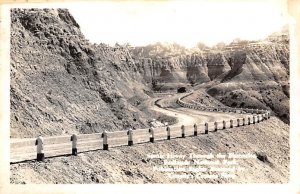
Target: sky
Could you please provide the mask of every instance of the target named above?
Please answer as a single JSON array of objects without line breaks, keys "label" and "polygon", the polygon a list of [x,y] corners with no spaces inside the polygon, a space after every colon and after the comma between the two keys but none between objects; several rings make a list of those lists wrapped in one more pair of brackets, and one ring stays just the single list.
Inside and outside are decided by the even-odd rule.
[{"label": "sky", "polygon": [[236,38],[251,40],[256,40],[265,38],[273,32],[278,30],[287,23],[286,5],[284,0],[253,0],[249,1],[233,0],[215,0],[207,1],[199,0],[195,1],[189,0],[181,1],[167,0],[163,1],[104,1],[92,3],[80,4],[73,4],[67,7],[76,20],[79,24],[84,35],[88,39],[93,43],[104,43],[113,45],[117,42],[120,44],[128,43],[134,46],[141,46],[158,42],[178,43],[187,47],[194,47],[198,42],[202,42],[209,46],[212,46],[220,42],[229,43]]}]

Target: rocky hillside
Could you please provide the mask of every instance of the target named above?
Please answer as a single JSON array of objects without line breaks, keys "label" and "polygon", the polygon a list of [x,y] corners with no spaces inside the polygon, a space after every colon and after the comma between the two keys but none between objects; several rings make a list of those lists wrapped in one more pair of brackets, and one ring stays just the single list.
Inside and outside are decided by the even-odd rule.
[{"label": "rocky hillside", "polygon": [[229,52],[227,55],[231,62],[229,63],[231,68],[221,80],[221,81],[208,89],[208,93],[219,100],[226,105],[235,107],[258,108],[263,108],[272,110],[275,115],[280,117],[284,122],[289,123],[289,44],[288,35],[286,30],[278,35],[272,35],[264,41],[257,43],[249,43],[242,48],[239,52]]},{"label": "rocky hillside", "polygon": [[177,45],[159,44],[149,45],[143,48],[136,48],[132,49],[133,56],[136,56],[136,63],[146,67],[150,67],[150,71],[144,71],[144,76],[152,80],[152,86],[154,90],[174,90],[180,85],[189,85],[196,86],[205,83],[208,94],[217,99],[224,104],[233,107],[256,108],[263,108],[272,110],[274,114],[280,117],[284,122],[289,123],[289,35],[286,27],[282,31],[274,33],[264,40],[260,41],[235,41],[220,48],[215,47],[210,49],[206,48],[201,50],[192,49],[188,50]]},{"label": "rocky hillside", "polygon": [[11,16],[11,137],[31,137],[39,134],[48,135],[76,132],[87,133],[100,131],[104,129],[110,130],[120,130],[129,125],[137,127],[146,127],[148,116],[138,110],[134,105],[149,97],[143,92],[149,90],[143,83],[142,75],[138,75],[136,66],[132,61],[130,55],[126,50],[116,47],[109,47],[103,44],[99,45],[93,45],[88,42],[80,31],[80,27],[67,10],[61,9],[54,10],[50,9],[11,9]]}]

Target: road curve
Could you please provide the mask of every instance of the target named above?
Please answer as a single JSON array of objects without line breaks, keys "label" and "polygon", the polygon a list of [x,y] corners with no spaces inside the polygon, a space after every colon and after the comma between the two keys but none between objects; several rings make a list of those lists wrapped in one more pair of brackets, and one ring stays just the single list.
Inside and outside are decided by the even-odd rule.
[{"label": "road curve", "polygon": [[[212,112],[196,110],[185,108],[161,108],[155,105],[155,101],[159,100],[159,98],[148,99],[145,103],[153,110],[170,116],[177,117],[179,122],[171,126],[172,133],[171,138],[176,138],[181,136],[181,132],[180,125],[186,125],[186,136],[193,136],[193,124],[197,123],[198,127],[205,122],[210,122],[214,121],[223,122],[221,121],[237,118],[245,117],[248,116],[244,114],[230,113]],[[32,160],[36,158],[36,153],[35,138],[26,138],[22,139],[11,139],[10,148],[11,157],[10,160],[11,163],[20,162],[28,160]],[[44,147],[45,157],[51,157],[63,155],[69,155],[71,152],[71,148],[70,135],[63,135],[59,136],[44,137]],[[103,144],[100,132],[95,134],[82,134],[78,135],[78,144],[77,148],[79,153],[80,152],[102,149]],[[125,129],[124,131],[119,131],[108,133],[108,139],[109,147],[114,147],[127,145],[128,139]],[[148,129],[138,129],[133,131],[133,139],[134,143],[144,143],[149,142],[149,134]],[[155,128],[155,140],[166,140],[166,132],[165,127]],[[204,133],[204,127],[199,127],[199,134]],[[209,131],[213,131],[214,129],[213,125],[209,123]],[[167,96],[163,98],[169,98]]]}]

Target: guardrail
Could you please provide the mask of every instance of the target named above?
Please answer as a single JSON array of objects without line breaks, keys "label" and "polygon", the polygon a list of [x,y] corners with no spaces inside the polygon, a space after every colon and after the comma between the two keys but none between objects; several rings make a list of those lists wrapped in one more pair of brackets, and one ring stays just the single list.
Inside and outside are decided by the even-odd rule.
[{"label": "guardrail", "polygon": [[206,111],[225,112],[229,112],[227,113],[234,112],[232,113],[251,114],[268,114],[269,118],[271,113],[269,110],[260,109],[254,109],[240,108],[222,107],[214,107],[204,106],[197,103],[193,101],[194,103],[194,104],[186,102],[185,103],[182,99],[192,94],[188,94],[188,95],[181,97],[177,99],[177,104],[178,104],[183,107],[193,109]]},{"label": "guardrail", "polygon": [[270,111],[266,110],[242,109],[208,107],[206,107],[195,104],[187,103],[180,98],[176,101],[181,106],[198,110],[207,110],[221,112],[231,112],[244,114],[245,113],[250,113],[253,115],[240,118],[234,119],[200,123],[194,123],[190,125],[174,126],[168,126],[155,128],[151,128],[132,130],[131,129],[122,131],[108,132],[89,134],[83,134],[77,135],[77,134],[61,136],[44,137],[33,138],[26,140],[22,140],[10,143],[11,155],[11,163],[22,162],[22,161],[31,160],[44,161],[44,157],[52,157],[66,155],[77,155],[77,153],[95,150],[109,150],[109,148],[127,145],[129,146],[136,144],[160,141],[165,140],[170,140],[176,138],[184,138],[190,136],[196,136],[200,134],[206,134],[220,130],[254,124],[270,118]]}]

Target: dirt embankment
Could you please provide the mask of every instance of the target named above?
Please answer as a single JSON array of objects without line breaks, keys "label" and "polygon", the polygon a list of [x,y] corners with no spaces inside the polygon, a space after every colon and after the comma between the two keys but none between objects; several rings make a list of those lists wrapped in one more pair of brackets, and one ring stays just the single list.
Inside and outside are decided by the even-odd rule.
[{"label": "dirt embankment", "polygon": [[[46,163],[31,162],[11,165],[11,183],[23,184],[38,183],[124,183],[234,183],[287,183],[289,175],[289,147],[287,143],[289,138],[289,126],[273,116],[270,120],[254,125],[237,128],[222,130],[210,133],[207,135],[202,134],[197,137],[188,137],[184,139],[181,138],[168,141],[135,145],[131,147],[125,146],[110,149],[108,152],[102,150],[80,154],[76,157],[61,157],[46,159]],[[240,167],[244,167],[245,171],[236,173],[237,177],[233,179],[220,178],[216,179],[175,179],[171,178],[165,173],[153,170],[153,168],[162,165],[163,159],[151,159],[147,158],[147,154],[168,154],[166,153],[180,155],[198,154],[239,153],[249,153],[257,156],[254,158],[237,160]]]}]

